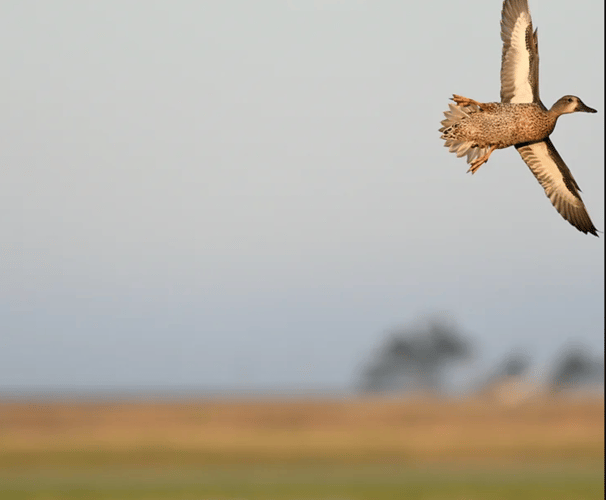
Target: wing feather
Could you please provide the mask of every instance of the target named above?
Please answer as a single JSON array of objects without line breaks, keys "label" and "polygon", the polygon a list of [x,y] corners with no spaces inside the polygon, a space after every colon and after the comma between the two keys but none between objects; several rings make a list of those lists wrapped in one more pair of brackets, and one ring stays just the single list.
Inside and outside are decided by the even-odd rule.
[{"label": "wing feather", "polygon": [[544,189],[546,194],[556,209],[562,216],[566,220],[580,231],[584,233],[589,233],[597,236],[597,231],[591,220],[580,195],[580,189],[566,165],[548,137],[542,141],[518,145],[515,146],[523,159]]},{"label": "wing feather", "polygon": [[539,64],[537,31],[533,31],[532,21],[528,7],[527,0],[505,0],[503,4],[501,23],[501,36],[503,43],[501,73],[501,102],[521,103],[540,102],[538,84],[538,64]]}]

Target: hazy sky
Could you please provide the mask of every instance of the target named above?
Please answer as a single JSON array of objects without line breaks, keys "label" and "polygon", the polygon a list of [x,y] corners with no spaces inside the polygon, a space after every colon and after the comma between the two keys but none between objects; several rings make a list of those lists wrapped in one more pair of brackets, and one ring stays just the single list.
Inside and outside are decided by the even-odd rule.
[{"label": "hazy sky", "polygon": [[[36,1],[4,2],[0,19],[0,55],[3,65],[0,164],[0,386],[180,384],[246,387],[308,385],[346,386],[354,381],[355,371],[390,329],[436,311],[452,317],[480,345],[483,359],[496,359],[513,347],[547,360],[570,338],[602,353],[604,325],[604,239],[581,234],[559,216],[514,148],[497,151],[475,176],[466,175],[467,164],[444,148],[438,129],[453,92],[482,101],[499,100],[501,1],[423,2],[344,0],[172,0]],[[548,107],[563,94],[576,94],[599,114],[578,113],[561,118],[551,138],[575,176],[595,226],[604,231],[604,1],[529,0],[534,23],[539,28],[541,97]]]}]

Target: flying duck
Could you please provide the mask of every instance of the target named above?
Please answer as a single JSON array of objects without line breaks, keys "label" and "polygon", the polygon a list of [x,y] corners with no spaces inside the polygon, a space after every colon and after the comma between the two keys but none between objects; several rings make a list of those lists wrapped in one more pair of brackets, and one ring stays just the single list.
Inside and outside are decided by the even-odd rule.
[{"label": "flying duck", "polygon": [[459,157],[466,155],[470,167],[468,172],[475,173],[496,149],[514,146],[544,189],[547,196],[561,216],[580,231],[597,236],[597,231],[591,220],[580,195],[580,189],[567,166],[555,148],[549,137],[555,127],[557,119],[564,114],[576,112],[596,113],[597,111],[587,106],[577,96],[567,95],[561,98],[548,110],[540,100],[538,87],[539,63],[537,30],[533,31],[533,27],[527,0],[505,0],[502,7],[501,26],[501,36],[503,43],[501,69],[501,102],[483,103],[454,94],[452,99],[456,104],[449,104],[449,110],[444,112],[445,117],[439,130],[446,146]]}]

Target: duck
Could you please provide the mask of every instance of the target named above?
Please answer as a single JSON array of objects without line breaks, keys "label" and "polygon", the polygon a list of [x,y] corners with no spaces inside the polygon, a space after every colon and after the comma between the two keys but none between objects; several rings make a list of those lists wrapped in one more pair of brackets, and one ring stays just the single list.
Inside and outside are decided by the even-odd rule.
[{"label": "duck", "polygon": [[557,100],[548,110],[539,97],[539,62],[537,29],[534,30],[527,0],[504,0],[501,15],[501,38],[503,42],[500,77],[501,83],[500,102],[481,102],[454,94],[439,130],[445,146],[459,157],[466,156],[471,168],[467,171],[473,174],[487,161],[495,150],[514,146],[542,187],[552,204],[562,217],[582,233],[598,236],[581,196],[581,191],[571,172],[555,148],[549,136],[553,131],[560,116],[576,112],[596,113],[597,111],[584,104],[580,98],[573,95],[566,95]]}]

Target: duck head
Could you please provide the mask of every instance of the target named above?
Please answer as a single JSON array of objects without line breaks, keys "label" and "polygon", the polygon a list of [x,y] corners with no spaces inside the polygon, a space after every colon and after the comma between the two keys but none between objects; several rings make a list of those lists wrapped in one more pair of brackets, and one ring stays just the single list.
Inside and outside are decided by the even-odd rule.
[{"label": "duck head", "polygon": [[550,111],[555,112],[558,116],[563,114],[576,112],[580,112],[597,113],[597,110],[594,109],[587,106],[582,102],[580,98],[572,95],[567,95],[562,97],[557,101],[555,102]]}]

